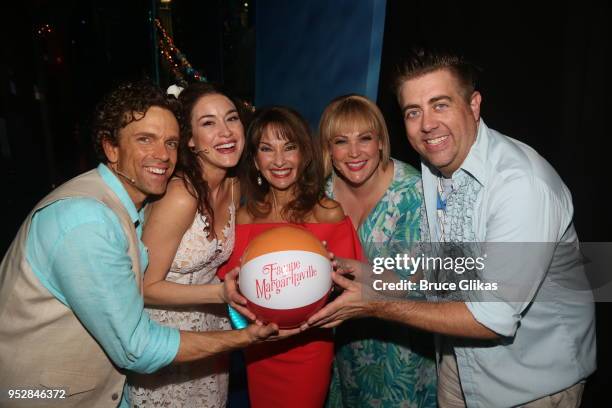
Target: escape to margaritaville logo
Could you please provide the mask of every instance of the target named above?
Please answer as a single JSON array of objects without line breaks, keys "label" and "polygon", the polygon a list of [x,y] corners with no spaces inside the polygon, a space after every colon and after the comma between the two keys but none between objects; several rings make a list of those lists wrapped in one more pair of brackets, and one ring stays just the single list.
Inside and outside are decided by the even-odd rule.
[{"label": "escape to margaritaville logo", "polygon": [[299,287],[303,281],[317,277],[318,273],[317,269],[312,264],[304,265],[299,261],[292,261],[285,263],[268,263],[263,265],[260,276],[264,276],[262,279],[256,278],[255,280],[256,298],[268,300],[275,294],[280,294],[285,287]]}]

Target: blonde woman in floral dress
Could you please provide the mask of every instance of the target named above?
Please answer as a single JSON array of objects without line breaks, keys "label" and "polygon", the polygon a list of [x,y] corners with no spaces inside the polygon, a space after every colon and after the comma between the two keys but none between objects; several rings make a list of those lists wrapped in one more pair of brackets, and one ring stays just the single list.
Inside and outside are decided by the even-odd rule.
[{"label": "blonde woman in floral dress", "polygon": [[[353,222],[365,254],[371,262],[374,257],[391,256],[398,250],[409,250],[411,245],[419,241],[421,204],[420,173],[408,164],[390,158],[390,143],[383,116],[375,104],[363,96],[347,95],[332,101],[325,110],[320,121],[319,136],[326,163],[326,172],[329,176],[326,188],[327,195],[340,203]],[[336,353],[332,383],[328,399],[328,407],[417,407],[421,408],[436,407],[436,372],[433,357],[433,337],[401,325],[374,319],[360,319],[347,322],[337,328],[335,333]]]}]

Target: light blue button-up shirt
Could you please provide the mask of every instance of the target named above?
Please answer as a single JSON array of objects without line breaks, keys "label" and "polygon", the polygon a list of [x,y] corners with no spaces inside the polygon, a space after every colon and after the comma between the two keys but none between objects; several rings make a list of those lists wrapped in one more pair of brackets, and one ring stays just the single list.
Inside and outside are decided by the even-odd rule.
[{"label": "light blue button-up shirt", "polygon": [[[162,326],[151,320],[144,310],[144,303],[132,269],[132,263],[128,253],[128,240],[115,213],[102,203],[92,198],[71,198],[58,201],[38,211],[33,217],[26,245],[26,255],[31,268],[43,285],[61,302],[71,309],[86,328],[99,343],[113,362],[118,367],[143,373],[151,373],[172,362],[177,354],[181,336],[177,329]],[[106,184],[113,190],[127,210],[137,229],[141,265],[144,271],[148,263],[147,251],[141,240],[143,219],[143,211],[138,211],[118,178],[105,165],[100,164],[97,170]],[[120,406],[128,406],[125,391]]]},{"label": "light blue button-up shirt", "polygon": [[[465,223],[459,234],[490,247],[497,256],[489,256],[481,276],[482,280],[505,284],[518,282],[525,288],[517,298],[498,296],[486,291],[471,293],[466,305],[477,321],[502,336],[498,341],[455,341],[454,347],[462,387],[468,407],[507,407],[519,405],[560,391],[584,379],[596,369],[594,306],[590,293],[579,295],[569,287],[588,287],[583,270],[574,268],[576,251],[567,250],[579,244],[572,222],[573,208],[570,192],[550,164],[529,146],[490,129],[480,120],[477,138],[462,166],[451,176],[474,196],[456,201],[470,206],[459,212],[448,207],[449,224]],[[436,210],[439,171],[423,162],[422,171],[425,208],[431,241],[440,241]],[[472,184],[464,182],[466,177],[471,178]],[[569,286],[558,282],[573,282]]]}]

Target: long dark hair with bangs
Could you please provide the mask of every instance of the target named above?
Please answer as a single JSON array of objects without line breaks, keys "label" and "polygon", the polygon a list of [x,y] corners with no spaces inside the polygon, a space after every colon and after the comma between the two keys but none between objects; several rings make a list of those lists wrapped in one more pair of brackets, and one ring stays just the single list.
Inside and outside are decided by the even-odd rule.
[{"label": "long dark hair with bangs", "polygon": [[262,186],[257,185],[258,171],[255,166],[255,158],[258,152],[259,144],[264,132],[272,132],[280,138],[295,143],[298,147],[301,159],[294,188],[295,196],[281,211],[281,216],[289,222],[298,223],[304,222],[305,218],[324,197],[323,182],[324,184],[322,157],[319,144],[314,141],[308,124],[300,114],[292,109],[280,106],[273,106],[257,111],[247,131],[245,152],[241,168],[241,184],[243,197],[246,201],[247,211],[256,218],[262,218],[268,215],[272,209],[272,204],[266,201],[266,196],[270,190],[270,186],[262,176]]},{"label": "long dark hair with bangs", "polygon": [[[182,117],[181,124],[181,135],[179,145],[179,152],[176,175],[183,180],[185,186],[191,195],[195,197],[197,201],[197,211],[201,214],[207,216],[210,227],[210,232],[214,237],[214,216],[212,206],[209,200],[209,193],[210,189],[207,182],[202,176],[202,165],[198,159],[198,155],[189,147],[188,143],[192,136],[192,111],[199,100],[203,97],[216,94],[225,96],[235,105],[243,125],[248,117],[248,113],[244,106],[244,104],[228,95],[217,85],[201,82],[197,82],[191,84],[180,93],[179,100],[181,104]],[[233,175],[228,172],[228,176]]]}]

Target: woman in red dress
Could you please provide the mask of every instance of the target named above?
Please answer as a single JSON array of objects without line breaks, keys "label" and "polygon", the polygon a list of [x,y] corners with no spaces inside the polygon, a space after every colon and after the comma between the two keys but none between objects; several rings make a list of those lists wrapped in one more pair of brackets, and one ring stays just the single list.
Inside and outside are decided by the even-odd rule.
[{"label": "woman in red dress", "polygon": [[[222,279],[226,272],[239,265],[240,259],[249,241],[266,230],[284,224],[294,224],[308,229],[322,241],[326,241],[328,249],[338,256],[347,258],[362,259],[361,248],[350,219],[346,217],[340,205],[324,196],[322,158],[319,146],[313,141],[307,122],[296,112],[286,107],[270,107],[257,113],[248,130],[243,172],[241,180],[246,204],[239,209],[236,219],[236,233],[234,250],[228,262],[219,272]],[[312,329],[288,339],[262,344],[248,348],[245,352],[250,401],[253,408],[290,407],[319,408],[323,406],[329,386],[334,349],[331,330]]]}]

